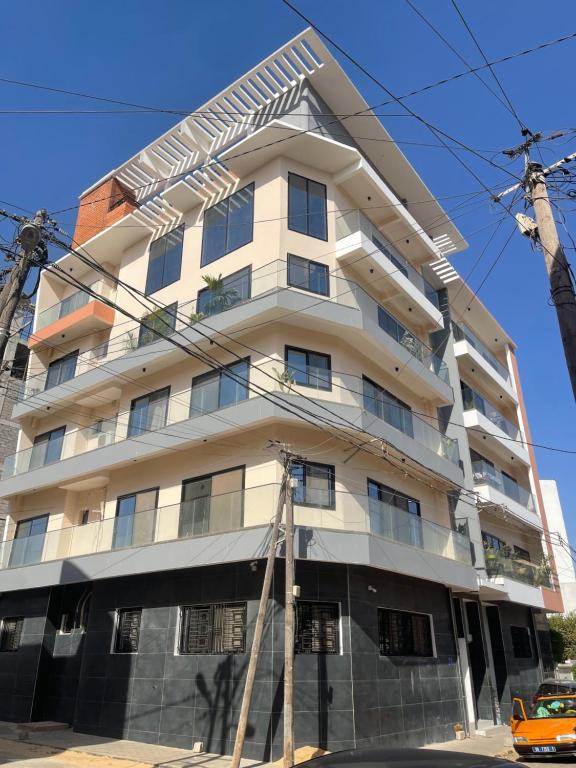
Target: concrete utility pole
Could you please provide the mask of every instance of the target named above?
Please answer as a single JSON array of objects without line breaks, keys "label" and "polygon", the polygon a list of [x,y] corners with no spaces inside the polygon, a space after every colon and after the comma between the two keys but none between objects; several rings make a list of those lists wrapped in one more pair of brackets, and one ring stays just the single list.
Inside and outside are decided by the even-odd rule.
[{"label": "concrete utility pole", "polygon": [[0,294],[0,361],[4,360],[5,351],[8,342],[15,313],[23,293],[25,284],[31,269],[35,266],[41,266],[45,261],[45,253],[38,254],[38,249],[42,241],[43,228],[47,215],[46,211],[42,208],[35,216],[33,222],[17,218],[22,224],[18,237],[20,248],[20,254],[19,259],[11,271],[7,280]]},{"label": "concrete utility pole", "polygon": [[531,197],[538,229],[538,236],[543,249],[547,272],[549,277],[551,297],[555,306],[568,369],[574,395],[576,399],[576,299],[573,280],[558,234],[547,190],[546,177],[540,164],[530,162],[528,166],[527,179],[528,191]]},{"label": "concrete utility pole", "polygon": [[[294,642],[295,630],[294,543],[294,525],[292,479],[290,478],[287,485],[285,531],[285,652],[284,675],[284,768],[291,768],[294,764],[294,707],[293,703],[294,685]],[[290,455],[286,459],[288,466],[288,476],[290,476]]]}]

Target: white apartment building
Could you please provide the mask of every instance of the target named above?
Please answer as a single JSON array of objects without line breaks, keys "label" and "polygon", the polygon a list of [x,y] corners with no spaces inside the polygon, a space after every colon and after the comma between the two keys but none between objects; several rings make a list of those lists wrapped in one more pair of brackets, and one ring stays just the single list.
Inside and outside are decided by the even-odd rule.
[{"label": "white apartment building", "polygon": [[[282,467],[268,441],[286,442],[301,458],[294,461],[297,607],[295,714],[296,745],[317,744],[330,750],[365,745],[420,745],[451,738],[456,722],[473,729],[506,721],[512,694],[530,696],[552,661],[545,612],[562,609],[552,557],[541,541],[546,522],[516,364],[514,343],[445,259],[466,246],[465,240],[376,117],[346,117],[369,107],[316,34],[306,30],[82,194],[72,250],[44,272],[39,288],[28,378],[14,414],[21,426],[18,451],[4,462],[0,494],[10,502],[10,517],[0,555],[0,720],[63,720],[82,732],[185,747],[201,740],[209,752],[231,753]],[[283,562],[279,557],[244,756],[265,759],[279,757],[282,742]]]},{"label": "white apartment building", "polygon": [[576,572],[574,560],[574,554],[570,542],[566,526],[565,517],[556,481],[552,480],[541,480],[543,499],[546,512],[556,568],[565,613],[571,613],[576,611]]}]

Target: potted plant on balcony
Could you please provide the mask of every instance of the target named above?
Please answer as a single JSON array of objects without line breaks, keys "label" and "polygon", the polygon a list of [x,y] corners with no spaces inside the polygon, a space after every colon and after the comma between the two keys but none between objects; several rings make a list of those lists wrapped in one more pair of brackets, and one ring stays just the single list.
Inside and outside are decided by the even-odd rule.
[{"label": "potted plant on balcony", "polygon": [[138,337],[135,331],[128,331],[125,336],[124,343],[126,351],[129,352],[138,349],[139,344],[138,343]]},{"label": "potted plant on balcony", "polygon": [[286,367],[281,371],[276,368],[273,368],[274,373],[280,385],[281,392],[288,392],[294,386],[295,382],[294,376],[292,374]]},{"label": "potted plant on balcony", "polygon": [[537,567],[536,578],[538,586],[550,587],[551,583],[552,571],[550,560],[548,556],[542,555],[541,560]]},{"label": "potted plant on balcony", "polygon": [[232,288],[226,288],[224,284],[224,279],[220,273],[217,277],[206,275],[202,278],[206,285],[206,288],[209,292],[209,298],[205,307],[206,311],[205,314],[210,315],[220,313],[230,306],[234,304],[239,297],[238,292]]}]

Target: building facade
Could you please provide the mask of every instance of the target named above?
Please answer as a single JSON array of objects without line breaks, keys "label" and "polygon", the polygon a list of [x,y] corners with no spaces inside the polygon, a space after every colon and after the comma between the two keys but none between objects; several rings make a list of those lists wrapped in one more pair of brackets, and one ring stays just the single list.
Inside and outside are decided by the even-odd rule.
[{"label": "building facade", "polygon": [[[28,378],[22,400],[14,410],[21,427],[18,450],[5,460],[0,492],[11,503],[0,568],[0,720],[63,720],[82,732],[188,747],[201,740],[207,751],[229,753],[232,749],[283,464],[269,441],[287,443],[293,451],[297,602],[295,714],[296,745],[315,744],[330,749],[379,744],[418,745],[450,739],[458,722],[473,730],[506,721],[512,694],[531,695],[551,659],[545,612],[562,609],[552,556],[542,545],[546,521],[511,339],[450,266],[445,254],[465,247],[463,238],[376,118],[343,117],[369,108],[320,40],[307,30],[81,195],[74,239],[77,247],[44,272],[39,288]],[[283,663],[283,560],[279,552],[244,755],[264,759],[280,755]]]},{"label": "building facade", "polygon": [[569,613],[576,611],[576,571],[562,505],[556,481],[552,480],[542,480],[541,485],[551,539],[557,573],[563,602],[564,612]]}]

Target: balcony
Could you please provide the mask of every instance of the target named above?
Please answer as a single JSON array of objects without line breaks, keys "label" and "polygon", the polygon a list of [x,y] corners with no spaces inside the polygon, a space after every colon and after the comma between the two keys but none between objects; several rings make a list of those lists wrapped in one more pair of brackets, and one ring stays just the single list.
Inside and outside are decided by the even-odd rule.
[{"label": "balcony", "polygon": [[[201,343],[221,330],[231,331],[237,326],[242,327],[258,318],[284,316],[287,322],[308,328],[312,321],[319,332],[339,333],[338,327],[354,330],[357,349],[373,359],[376,354],[382,363],[402,370],[402,380],[416,394],[439,404],[453,403],[453,395],[447,367],[444,362],[361,287],[354,282],[330,275],[330,296],[315,295],[287,284],[287,266],[285,261],[277,260],[252,271],[250,281],[240,281],[237,287],[208,303],[204,299],[200,313],[195,300],[179,304],[173,332],[180,343]],[[73,375],[63,387],[53,387],[38,402],[42,406],[73,399],[75,391],[85,397],[88,390],[111,385],[121,376],[140,373],[142,366],[162,356],[168,366],[171,358],[179,359],[180,355],[169,342],[159,340],[146,346],[148,356],[130,354],[138,349],[138,327],[131,322],[116,324],[108,342],[78,355]],[[31,399],[48,389],[47,370],[29,376],[22,385],[20,396],[22,402],[31,401],[27,407],[16,405],[14,417],[32,414],[38,407]]]},{"label": "balcony", "polygon": [[443,318],[439,308],[437,292],[411,265],[361,211],[355,210],[341,214],[336,220],[337,261],[358,270],[369,281],[378,281],[378,288],[382,293],[406,312],[410,311],[417,322],[436,328],[443,328]]},{"label": "balcony", "polygon": [[508,401],[517,404],[518,400],[509,371],[465,323],[452,323],[455,342],[454,351],[457,358],[462,361],[464,367],[462,369],[471,378],[478,376],[488,388],[496,388],[498,394],[505,396]]},{"label": "balcony", "polygon": [[505,507],[516,517],[534,527],[540,529],[541,525],[534,497],[530,491],[517,483],[514,479],[484,460],[473,460],[472,465],[474,488],[481,498],[480,503],[497,506]]},{"label": "balcony", "polygon": [[475,433],[479,439],[487,442],[494,453],[503,461],[509,461],[511,457],[519,460],[526,466],[530,466],[530,459],[520,431],[519,427],[511,422],[494,406],[477,392],[461,381],[465,426]]},{"label": "balcony", "polygon": [[549,567],[544,562],[539,565],[512,557],[499,551],[487,550],[485,553],[487,580],[481,580],[480,587],[480,594],[483,599],[494,601],[503,599],[503,592],[506,599],[515,603],[540,608],[545,608],[544,589],[551,589],[551,575]]},{"label": "balcony", "polygon": [[[80,290],[58,303],[40,313],[37,317],[35,329],[29,340],[30,349],[36,349],[57,339],[69,341],[92,332],[97,332],[113,326],[115,311],[105,303],[94,299],[90,293]],[[113,299],[116,291],[103,281],[98,281],[89,286],[93,292],[108,299]]]},{"label": "balcony", "polygon": [[[203,550],[211,550],[206,537],[219,536],[217,550],[222,560],[226,560],[225,534],[236,533],[236,543],[231,545],[231,556],[242,558],[239,533],[243,531],[269,530],[270,514],[276,505],[279,486],[269,484],[220,495],[208,496],[176,504],[103,519],[85,524],[60,528],[24,538],[8,538],[0,544],[0,570],[18,572],[19,568],[61,561],[71,561],[88,576],[90,562],[97,566],[98,560],[86,560],[86,556],[135,550],[146,546],[143,562],[148,571],[163,567],[190,567],[190,546],[183,550],[185,558],[182,566],[162,557],[161,544],[199,539]],[[320,491],[304,489],[303,505],[299,503],[297,487],[294,505],[296,527],[322,530],[327,540],[344,544],[349,541],[347,553],[350,561],[362,561],[367,550],[355,552],[354,542],[363,541],[353,535],[367,536],[381,559],[381,567],[413,575],[415,570],[426,578],[445,572],[447,581],[466,583],[472,578],[470,541],[467,536],[370,497],[346,492],[330,492],[330,499]],[[338,558],[338,546],[332,552],[318,551],[318,559]],[[121,556],[123,568],[130,568],[137,557],[136,553],[131,557]]]}]

